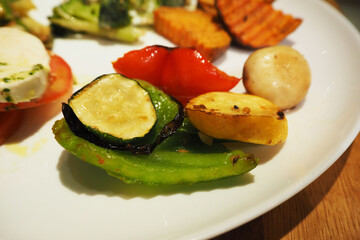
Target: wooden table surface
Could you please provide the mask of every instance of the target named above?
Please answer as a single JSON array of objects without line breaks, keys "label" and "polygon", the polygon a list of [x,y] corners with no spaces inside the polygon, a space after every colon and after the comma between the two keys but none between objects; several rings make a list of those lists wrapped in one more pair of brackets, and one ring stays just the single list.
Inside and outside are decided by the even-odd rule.
[{"label": "wooden table surface", "polygon": [[[260,239],[329,239],[360,240],[360,133],[351,145],[347,150],[329,169],[310,185],[290,199],[274,209],[250,222],[222,235],[213,238],[213,240],[234,240],[243,239],[247,240]],[[337,3],[332,0],[327,1],[337,7]]]}]

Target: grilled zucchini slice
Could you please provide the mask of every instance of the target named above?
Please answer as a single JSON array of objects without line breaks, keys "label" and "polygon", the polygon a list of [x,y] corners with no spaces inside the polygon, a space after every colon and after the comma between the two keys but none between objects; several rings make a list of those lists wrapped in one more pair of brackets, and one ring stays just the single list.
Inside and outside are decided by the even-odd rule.
[{"label": "grilled zucchini slice", "polygon": [[[104,148],[118,150],[123,150],[130,151],[135,154],[150,154],[155,148],[155,147],[174,134],[177,130],[184,131],[195,131],[191,124],[185,118],[183,108],[181,104],[173,98],[147,82],[140,80],[136,80],[130,79],[119,74],[109,74],[101,76],[74,94],[69,100],[69,104],[63,103],[62,111],[65,119],[71,130],[75,135]],[[122,124],[116,120],[109,128],[108,118],[112,119],[111,115],[117,108],[123,108],[124,114],[117,120],[122,120],[126,128],[122,131],[118,131],[117,127]],[[120,87],[119,81],[130,81],[132,87]],[[98,118],[97,125],[91,125],[86,120],[91,119],[94,117]],[[140,126],[145,119],[153,123],[156,116],[156,120],[154,124],[144,123],[144,126]],[[138,96],[133,91],[141,91],[146,96]],[[140,116],[138,109],[133,109],[134,107],[145,108]],[[86,104],[82,104],[78,99],[84,97]],[[135,133],[129,138],[125,138],[129,135],[128,131]],[[104,106],[96,111],[97,105]],[[127,94],[120,94],[121,91],[127,91]],[[113,134],[121,132],[125,135]],[[125,117],[132,114],[137,116]],[[112,100],[108,103],[110,98],[116,98]],[[155,112],[155,117],[152,109],[154,108]],[[139,126],[143,131],[139,132]],[[107,128],[109,132],[103,132]],[[114,115],[118,116],[119,111]],[[134,102],[139,101],[139,103],[134,104]],[[87,111],[87,113],[82,113],[82,111]]]},{"label": "grilled zucchini slice", "polygon": [[157,120],[156,111],[151,99],[150,94],[136,81],[119,74],[107,74],[99,77],[72,95],[68,103],[81,123],[85,125],[88,131],[107,142],[119,144],[123,144],[132,142],[139,138],[145,137],[151,130],[154,126]]}]

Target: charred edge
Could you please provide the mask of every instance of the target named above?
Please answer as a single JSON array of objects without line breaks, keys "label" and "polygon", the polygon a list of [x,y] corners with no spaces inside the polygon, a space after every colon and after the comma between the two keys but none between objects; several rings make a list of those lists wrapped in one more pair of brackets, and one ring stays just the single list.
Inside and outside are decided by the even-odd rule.
[{"label": "charred edge", "polygon": [[277,113],[279,121],[280,120],[281,120],[285,118],[285,114],[281,111],[278,111]]},{"label": "charred edge", "polygon": [[64,103],[62,103],[62,112],[64,116],[66,122],[70,129],[76,136],[86,139],[91,142],[94,143],[99,139],[93,135],[92,135],[80,121],[72,109],[68,104]]},{"label": "charred edge", "polygon": [[203,110],[207,109],[205,105],[203,104],[199,104],[201,105],[193,105],[193,109],[196,110]]},{"label": "charred edge", "polygon": [[178,47],[170,47],[156,44],[151,46],[152,47],[157,47],[165,49],[169,51],[171,51],[177,48],[180,48]]},{"label": "charred edge", "polygon": [[154,148],[161,143],[167,138],[174,134],[177,130],[182,124],[184,120],[184,110],[182,104],[176,100],[177,99],[172,98],[174,102],[175,101],[177,103],[179,110],[174,119],[170,122],[164,126],[160,133],[155,140],[151,147],[151,151],[153,151]]},{"label": "charred edge", "polygon": [[238,161],[240,157],[239,155],[234,155],[236,156],[232,156],[231,159],[233,165],[235,165]]},{"label": "charred edge", "polygon": [[[177,49],[182,48],[184,47],[174,46],[176,47],[170,47],[162,45],[155,44],[155,45],[150,46],[152,47],[156,47],[165,49],[169,51],[170,52]],[[194,51],[200,52],[194,47],[186,47],[186,48],[196,50]]]},{"label": "charred edge", "polygon": [[256,159],[254,155],[252,154],[247,154],[246,156],[246,160],[250,162],[252,162],[256,161]]}]

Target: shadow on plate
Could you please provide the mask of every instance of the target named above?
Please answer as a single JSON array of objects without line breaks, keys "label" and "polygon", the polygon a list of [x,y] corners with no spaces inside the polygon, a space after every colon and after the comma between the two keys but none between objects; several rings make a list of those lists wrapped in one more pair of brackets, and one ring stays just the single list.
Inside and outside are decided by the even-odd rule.
[{"label": "shadow on plate", "polygon": [[62,184],[71,190],[79,194],[94,195],[106,195],[110,197],[121,197],[127,199],[138,197],[145,198],[150,198],[162,195],[169,195],[181,193],[184,194],[189,194],[200,191],[210,191],[216,189],[224,189],[246,185],[254,182],[254,177],[252,174],[248,173],[241,176],[233,177],[210,182],[198,183],[190,185],[154,185],[132,184],[127,184],[116,178],[108,175],[105,171],[101,169],[84,162],[66,151],[63,151],[60,157],[57,167]]}]

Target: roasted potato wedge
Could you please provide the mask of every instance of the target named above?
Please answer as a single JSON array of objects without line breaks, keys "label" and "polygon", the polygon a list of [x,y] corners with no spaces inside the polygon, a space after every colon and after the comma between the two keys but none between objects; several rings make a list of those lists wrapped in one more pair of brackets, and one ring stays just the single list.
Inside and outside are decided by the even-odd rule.
[{"label": "roasted potato wedge", "polygon": [[186,107],[186,114],[193,125],[201,132],[211,137],[219,139],[226,139],[266,145],[273,145],[281,143],[285,141],[287,137],[288,129],[287,120],[284,114],[278,106],[267,100],[257,96],[246,94],[241,94],[226,92],[211,92],[199,96],[190,100]]}]

